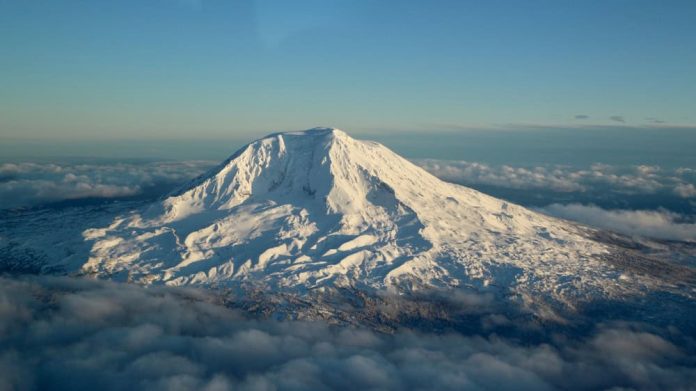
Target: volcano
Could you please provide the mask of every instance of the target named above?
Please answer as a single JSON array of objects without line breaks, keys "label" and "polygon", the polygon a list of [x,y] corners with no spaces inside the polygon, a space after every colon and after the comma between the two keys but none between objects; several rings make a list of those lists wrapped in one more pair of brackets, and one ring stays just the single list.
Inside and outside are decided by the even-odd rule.
[{"label": "volcano", "polygon": [[656,284],[670,284],[644,270],[663,268],[664,264],[640,261],[641,268],[613,243],[596,239],[601,236],[596,230],[538,213],[465,187],[444,182],[380,144],[354,139],[339,129],[317,128],[304,131],[273,134],[248,144],[218,166],[164,198],[144,208],[116,218],[108,227],[89,229],[83,235],[90,244],[89,258],[81,267],[80,273],[142,284],[189,285],[228,288],[252,286],[268,291],[299,292],[336,288],[409,292],[423,289],[461,287],[521,296],[542,295],[570,305],[584,299],[617,297],[636,293]]}]

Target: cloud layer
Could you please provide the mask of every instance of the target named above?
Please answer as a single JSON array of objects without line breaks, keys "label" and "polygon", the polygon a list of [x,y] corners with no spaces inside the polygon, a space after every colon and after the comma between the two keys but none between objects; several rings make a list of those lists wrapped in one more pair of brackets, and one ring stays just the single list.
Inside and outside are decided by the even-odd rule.
[{"label": "cloud layer", "polygon": [[[149,195],[158,196],[213,166],[215,162],[205,161],[168,162],[96,164],[47,163],[10,163],[0,164],[0,203],[3,209],[84,198],[117,198]],[[493,166],[477,162],[436,160],[428,159],[415,162],[440,178],[453,182],[476,187],[480,185],[522,190],[544,190],[569,194],[576,193],[607,192],[626,195],[662,194],[686,200],[696,199],[696,170],[689,168],[670,170],[645,165],[622,168],[601,164],[595,164],[587,168],[577,168],[565,166],[533,167]]]},{"label": "cloud layer", "polygon": [[[555,389],[601,389],[613,387],[656,389],[687,389],[696,383],[693,340],[672,329],[666,335],[634,326],[599,326],[592,335],[577,339],[555,336],[538,343],[523,343],[493,335],[429,334],[406,331],[387,336],[364,329],[329,326],[323,323],[280,322],[249,319],[238,312],[216,305],[214,298],[198,291],[169,288],[144,288],[106,282],[43,277],[23,280],[0,279],[0,383],[0,389],[202,389],[206,390],[403,389],[471,390],[486,389],[544,390]],[[681,343],[671,342],[668,335],[680,337]]]},{"label": "cloud layer", "polygon": [[211,166],[212,162],[202,161],[185,161],[179,162],[92,164],[48,163],[10,163],[0,164],[0,208],[13,208],[74,199],[91,198],[114,198],[138,196],[151,191],[168,191],[172,187],[196,176]]},{"label": "cloud layer", "polygon": [[480,184],[518,189],[541,189],[562,192],[583,192],[603,190],[625,194],[653,194],[659,192],[670,193],[683,198],[696,198],[694,187],[696,176],[691,168],[680,168],[673,170],[666,170],[657,166],[641,165],[623,168],[597,163],[588,168],[579,168],[564,166],[546,167],[542,166],[532,167],[493,166],[477,162],[433,160],[429,159],[415,161],[422,167],[438,177],[456,183],[472,185]]},{"label": "cloud layer", "polygon": [[564,205],[560,204],[553,204],[540,209],[544,212],[555,216],[628,235],[635,235],[663,239],[696,242],[696,224],[691,222],[681,222],[682,216],[663,210],[606,210],[593,205],[571,204]]},{"label": "cloud layer", "polygon": [[[586,168],[562,166],[515,167],[506,165],[496,166],[476,162],[433,160],[416,160],[419,165],[442,179],[480,189],[493,195],[525,205],[540,208],[549,214],[630,235],[639,235],[663,239],[694,241],[694,225],[687,216],[693,216],[696,211],[696,169],[686,167],[670,169],[647,165],[617,167],[598,163]],[[79,164],[75,163],[0,163],[0,209],[21,207],[88,198],[153,198],[163,195],[213,166],[211,161],[181,161],[173,162],[127,163],[129,162]]]},{"label": "cloud layer", "polygon": [[[669,170],[657,166],[643,165],[622,168],[603,164],[595,164],[588,168],[579,168],[563,166],[543,167],[531,167],[493,166],[476,162],[429,160],[419,160],[418,164],[438,177],[453,182],[489,191],[494,195],[537,208],[548,214],[628,235],[635,235],[668,240],[696,241],[696,225],[693,220],[696,203],[696,170],[685,167]],[[485,189],[489,185],[494,189]]]}]

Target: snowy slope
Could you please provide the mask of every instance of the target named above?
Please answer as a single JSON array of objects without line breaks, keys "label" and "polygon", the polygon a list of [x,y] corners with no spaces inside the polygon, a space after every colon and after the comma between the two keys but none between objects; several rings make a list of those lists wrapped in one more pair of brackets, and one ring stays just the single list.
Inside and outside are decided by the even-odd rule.
[{"label": "snowy slope", "polygon": [[160,202],[115,220],[108,227],[89,229],[83,234],[91,245],[89,259],[81,268],[83,273],[146,284],[193,285],[232,287],[247,284],[297,292],[324,287],[382,288],[402,290],[424,287],[470,286],[480,290],[509,290],[523,296],[529,292],[542,293],[571,304],[579,297],[611,297],[641,290],[647,281],[606,261],[612,254],[611,246],[591,239],[593,230],[534,212],[464,187],[444,182],[377,143],[357,140],[336,129],[319,128],[306,131],[274,134],[247,145],[222,164]]}]

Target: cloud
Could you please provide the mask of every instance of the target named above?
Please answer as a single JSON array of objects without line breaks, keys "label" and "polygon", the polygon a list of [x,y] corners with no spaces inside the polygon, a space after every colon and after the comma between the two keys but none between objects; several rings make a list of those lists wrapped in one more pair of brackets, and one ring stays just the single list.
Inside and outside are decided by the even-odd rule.
[{"label": "cloud", "polygon": [[[127,162],[79,164],[75,163],[0,163],[0,204],[2,209],[38,205],[55,202],[90,198],[157,197],[182,184],[213,166],[215,162],[205,161],[131,163]],[[684,167],[669,171],[655,166],[637,166],[623,168],[600,164],[585,168],[562,166],[517,167],[508,165],[496,166],[475,162],[426,159],[414,162],[435,175],[449,181],[466,185],[489,185],[503,188],[536,190],[542,189],[565,193],[601,191],[606,191],[624,194],[653,194],[659,192],[682,198],[696,198],[694,187],[696,176],[694,169]]]},{"label": "cloud", "polygon": [[696,178],[696,169],[694,168],[681,167],[675,170],[675,171],[678,175],[682,175],[684,176],[688,175],[695,176]]},{"label": "cloud", "polygon": [[546,188],[561,191],[581,191],[585,188],[578,182],[567,176],[567,172],[557,169],[549,169],[542,167],[525,168],[505,165],[496,167],[481,163],[461,161],[445,161],[428,159],[416,161],[418,165],[435,175],[446,180],[459,183],[480,184],[517,188]]},{"label": "cloud", "polygon": [[606,210],[593,205],[569,204],[565,205],[559,204],[553,204],[541,209],[548,214],[628,235],[635,235],[663,239],[696,242],[696,224],[691,222],[682,222],[680,215],[662,210]]},{"label": "cloud", "polygon": [[[696,198],[696,170],[686,167],[667,169],[653,165],[640,165],[629,167],[619,167],[598,163],[586,168],[563,166],[514,167],[505,165],[497,166],[474,162],[433,160],[419,160],[415,163],[442,179],[472,187],[489,186],[509,190],[498,196],[515,201],[515,196],[524,201],[531,200],[520,196],[524,193],[515,190],[524,190],[535,197],[530,204],[541,206],[545,213],[624,234],[671,240],[696,241],[696,225],[687,218],[692,215],[693,206],[689,207],[688,201]],[[654,206],[657,210],[627,210],[629,196],[644,196],[636,199],[644,209]],[[604,201],[608,209],[584,203]],[[672,212],[660,208],[665,205],[674,207]],[[644,201],[645,196],[655,196],[654,200]],[[555,192],[561,195],[553,195],[548,192]],[[583,192],[590,195],[582,197]]]},{"label": "cloud", "polygon": [[614,116],[610,116],[609,119],[615,122],[625,123],[626,122],[624,117],[623,116],[615,115]]},{"label": "cloud", "polygon": [[684,168],[673,170],[664,170],[657,166],[641,165],[624,168],[598,163],[586,168],[562,166],[513,167],[508,165],[496,166],[474,162],[425,159],[414,162],[435,175],[445,180],[466,185],[488,185],[514,189],[542,189],[567,193],[576,192],[605,191],[627,194],[652,194],[660,192],[671,193],[684,198],[696,197],[689,189],[692,179],[690,169]]},{"label": "cloud", "polygon": [[97,164],[46,163],[10,163],[0,164],[0,205],[4,208],[12,208],[68,200],[87,198],[112,198],[137,196],[157,188],[162,192],[195,176],[212,166],[212,162],[200,161],[185,161],[183,162],[129,163]]},{"label": "cloud", "polygon": [[577,115],[576,115],[573,117],[577,120],[585,120],[590,118],[590,116],[589,115],[579,114]]},{"label": "cloud", "polygon": [[695,198],[696,196],[696,188],[693,184],[689,183],[678,183],[674,188],[674,193],[680,197],[685,198]]},{"label": "cloud", "polygon": [[392,334],[382,334],[367,329],[332,326],[321,322],[275,321],[250,318],[239,312],[216,304],[216,298],[208,293],[182,288],[146,288],[100,281],[50,277],[0,280],[0,374],[0,389],[149,389],[257,390],[344,389],[419,390],[504,389],[527,390],[632,388],[641,389],[686,389],[696,382],[693,340],[681,338],[686,342],[677,344],[655,330],[647,331],[636,325],[600,325],[589,335],[575,338],[550,335],[545,341],[520,341],[496,335],[439,334],[405,330]]}]

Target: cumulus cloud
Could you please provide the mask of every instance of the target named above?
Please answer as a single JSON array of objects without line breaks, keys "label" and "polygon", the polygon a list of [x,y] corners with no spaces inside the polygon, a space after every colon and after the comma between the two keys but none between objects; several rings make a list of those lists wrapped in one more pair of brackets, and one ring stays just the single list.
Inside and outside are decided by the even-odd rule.
[{"label": "cumulus cloud", "polygon": [[391,334],[382,334],[367,329],[331,326],[320,322],[315,323],[250,319],[239,312],[218,305],[214,297],[198,291],[175,288],[144,288],[99,281],[41,277],[21,280],[0,278],[0,389],[169,389],[238,390],[419,389],[505,389],[526,390],[634,388],[639,389],[685,389],[696,383],[696,364],[693,359],[693,340],[675,344],[668,336],[632,325],[600,325],[591,335],[575,338],[549,337],[546,341],[524,343],[494,335],[433,334],[406,330]]},{"label": "cumulus cloud", "polygon": [[680,167],[675,170],[675,171],[678,175],[687,176],[696,176],[696,169],[694,168]]},{"label": "cumulus cloud", "polygon": [[488,185],[516,189],[541,189],[562,192],[610,191],[625,194],[653,194],[659,192],[672,193],[683,198],[696,197],[696,193],[692,192],[694,177],[690,168],[679,168],[675,170],[665,170],[658,166],[641,165],[624,168],[598,163],[586,168],[563,166],[514,167],[507,165],[496,166],[475,162],[426,159],[416,161],[416,163],[433,174],[445,180],[466,185]]},{"label": "cumulus cloud", "polygon": [[693,184],[689,183],[680,183],[675,186],[673,190],[675,194],[683,198],[696,198],[696,188]]},{"label": "cumulus cloud", "polygon": [[542,209],[543,212],[559,217],[580,222],[589,225],[610,230],[627,235],[636,235],[661,239],[687,241],[696,242],[696,224],[692,222],[683,222],[683,217],[677,214],[663,210],[606,210],[593,205],[571,204],[552,204]]},{"label": "cumulus cloud", "polygon": [[140,195],[149,189],[157,187],[168,188],[192,178],[211,166],[213,162],[199,161],[185,161],[183,162],[127,163],[101,164],[41,163],[10,163],[0,164],[0,208],[12,208],[66,200],[88,198],[114,198]]}]

